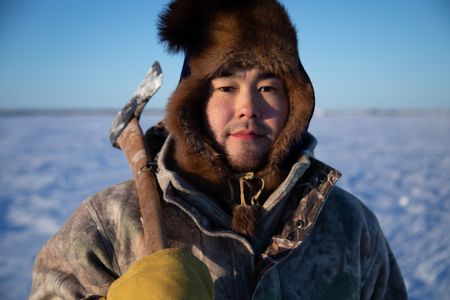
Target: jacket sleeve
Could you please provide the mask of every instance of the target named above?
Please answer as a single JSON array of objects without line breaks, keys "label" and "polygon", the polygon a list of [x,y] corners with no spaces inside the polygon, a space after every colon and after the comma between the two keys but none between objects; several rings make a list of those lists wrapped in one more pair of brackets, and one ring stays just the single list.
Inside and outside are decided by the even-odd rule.
[{"label": "jacket sleeve", "polygon": [[89,198],[78,209],[54,237],[50,239],[37,256],[33,269],[30,299],[97,299],[106,294],[111,282],[119,277],[117,263],[115,263],[114,252],[111,245],[99,228],[93,217],[89,207],[91,203]]},{"label": "jacket sleeve", "polygon": [[[408,299],[406,289],[401,272],[390,247],[381,229],[378,226],[377,235],[375,241],[375,245],[370,259],[365,260],[362,264],[361,284],[362,284],[360,299],[372,299],[401,300]],[[361,253],[364,257],[364,252]],[[376,224],[379,226],[377,221]]]},{"label": "jacket sleeve", "polygon": [[[380,300],[384,299],[389,300],[404,300],[408,298],[402,275],[393,253],[376,216],[367,206],[356,197],[348,192],[336,187],[334,191],[333,199],[329,199],[326,221],[336,228],[347,228],[340,231],[344,234],[340,236],[337,231],[333,231],[336,236],[344,241],[346,245],[344,247],[349,251],[348,257],[353,257],[354,261],[349,263],[357,268],[352,272],[359,277],[358,283],[359,289],[357,297],[362,300]],[[348,225],[344,227],[336,226],[339,223]]]}]

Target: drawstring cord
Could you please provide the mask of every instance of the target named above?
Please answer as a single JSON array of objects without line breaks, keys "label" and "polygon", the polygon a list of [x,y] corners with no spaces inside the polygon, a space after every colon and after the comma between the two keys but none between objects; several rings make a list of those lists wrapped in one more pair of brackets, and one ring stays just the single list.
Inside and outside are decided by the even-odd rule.
[{"label": "drawstring cord", "polygon": [[[256,231],[259,214],[261,208],[259,204],[259,198],[264,188],[264,181],[260,176],[255,176],[253,172],[248,172],[241,174],[237,174],[231,178],[239,180],[240,205],[234,205],[232,215],[231,227],[233,231],[249,237],[253,237]],[[232,196],[231,198],[234,198],[233,184],[229,178],[228,182]],[[248,203],[245,198],[246,195],[245,190],[246,186],[249,192],[246,194],[250,196]],[[255,193],[253,192],[257,189],[254,187],[258,185],[256,181],[259,181],[259,189]]]},{"label": "drawstring cord", "polygon": [[243,205],[248,205],[245,199],[245,195],[244,190],[245,189],[244,184],[252,190],[251,185],[248,181],[255,179],[259,180],[261,184],[259,189],[256,193],[255,195],[251,196],[250,203],[252,206],[256,204],[258,204],[258,199],[262,192],[264,188],[264,181],[261,177],[257,176],[255,176],[253,172],[248,172],[239,176],[240,198],[240,204]]}]

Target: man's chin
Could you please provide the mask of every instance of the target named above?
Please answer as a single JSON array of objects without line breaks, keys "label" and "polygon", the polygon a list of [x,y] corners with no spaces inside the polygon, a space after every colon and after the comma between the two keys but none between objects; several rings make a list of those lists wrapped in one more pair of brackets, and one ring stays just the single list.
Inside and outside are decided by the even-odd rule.
[{"label": "man's chin", "polygon": [[260,155],[256,156],[247,154],[237,155],[234,157],[228,157],[228,163],[234,172],[242,173],[247,172],[254,172],[262,168],[266,161],[262,159]]},{"label": "man's chin", "polygon": [[267,155],[269,148],[268,142],[263,139],[257,143],[251,142],[245,143],[235,143],[237,144],[230,143],[225,147],[224,151],[227,157],[227,162],[234,172],[254,172],[262,168],[265,164],[267,159]]}]

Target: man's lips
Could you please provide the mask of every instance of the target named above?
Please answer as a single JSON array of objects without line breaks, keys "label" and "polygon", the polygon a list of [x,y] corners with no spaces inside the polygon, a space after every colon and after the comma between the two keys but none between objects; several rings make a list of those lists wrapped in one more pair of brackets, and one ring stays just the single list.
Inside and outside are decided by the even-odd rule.
[{"label": "man's lips", "polygon": [[243,140],[254,140],[260,138],[265,136],[261,134],[259,134],[254,131],[241,130],[231,134],[230,135],[235,138]]}]

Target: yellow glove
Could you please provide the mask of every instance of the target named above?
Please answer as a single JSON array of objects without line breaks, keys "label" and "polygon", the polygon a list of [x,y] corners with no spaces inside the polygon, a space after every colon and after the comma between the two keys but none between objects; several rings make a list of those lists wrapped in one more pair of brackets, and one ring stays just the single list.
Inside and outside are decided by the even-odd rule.
[{"label": "yellow glove", "polygon": [[213,282],[206,266],[198,259],[190,253],[181,249],[172,248],[158,251],[135,262],[131,266],[122,276],[113,282],[108,291],[107,300],[152,299],[158,300],[167,299],[181,300],[194,299],[214,299],[214,291]]}]

